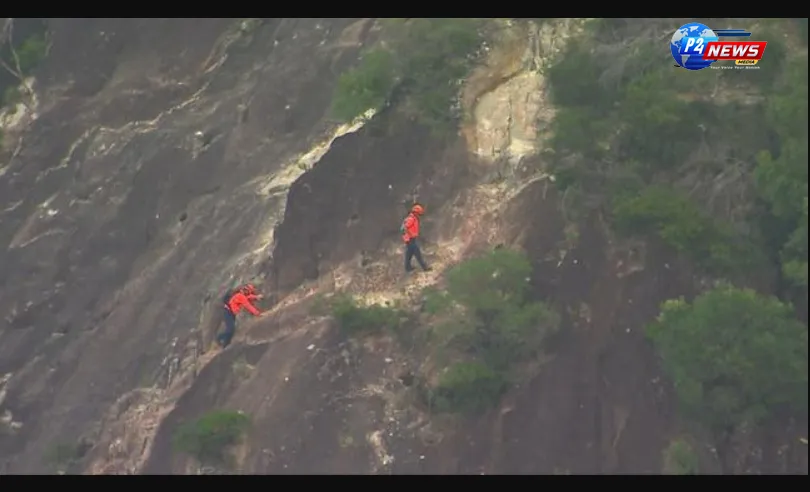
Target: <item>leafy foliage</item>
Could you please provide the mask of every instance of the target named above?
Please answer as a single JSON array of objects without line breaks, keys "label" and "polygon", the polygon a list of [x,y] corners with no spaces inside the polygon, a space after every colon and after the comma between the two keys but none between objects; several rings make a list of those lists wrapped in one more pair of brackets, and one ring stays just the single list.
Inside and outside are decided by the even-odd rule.
[{"label": "leafy foliage", "polygon": [[776,87],[774,93],[768,98],[766,117],[778,143],[775,151],[763,151],[758,155],[755,176],[758,191],[769,206],[774,219],[784,224],[784,229],[792,232],[782,240],[781,258],[785,275],[795,283],[806,288],[807,284],[807,211],[808,189],[808,117],[807,56],[794,59],[789,63],[786,75]]},{"label": "leafy foliage", "polygon": [[463,308],[467,315],[462,331],[455,336],[456,342],[468,352],[476,355],[496,369],[507,369],[512,362],[534,356],[549,333],[558,329],[559,317],[543,303],[529,300],[529,282],[533,268],[525,256],[507,249],[497,249],[485,256],[469,260],[450,271],[447,276],[447,290],[450,297]]},{"label": "leafy foliage", "polygon": [[[806,296],[807,280],[808,127],[807,50],[795,50],[797,37],[806,47],[806,21],[756,20],[757,30],[770,42],[759,70],[674,70],[664,54],[645,49],[669,29],[655,21],[601,19],[590,23],[581,40],[569,43],[546,71],[557,113],[551,129],[549,164],[558,187],[578,196],[587,207],[611,211],[612,224],[619,233],[655,236],[713,276],[762,285],[763,269],[777,264],[794,289],[777,286],[776,292],[791,298]],[[744,424],[756,424],[782,410],[807,413],[807,330],[789,304],[724,285],[697,298],[693,303],[670,301],[663,306],[660,318],[647,329],[676,388],[684,412],[720,436]],[[664,452],[664,473],[698,474],[697,458],[686,442],[674,441]]]},{"label": "leafy foliage", "polygon": [[227,449],[238,443],[250,425],[249,417],[239,412],[227,411],[213,411],[193,421],[184,424],[175,432],[173,444],[176,450],[187,454],[198,460],[201,464],[220,465],[227,464]]},{"label": "leafy foliage", "polygon": [[378,109],[382,107],[390,96],[395,84],[394,58],[390,51],[379,49],[375,49],[365,54],[359,66],[342,74],[339,79],[337,87],[333,100],[333,112],[336,117],[344,121],[350,121],[371,108]]},{"label": "leafy foliage", "polygon": [[700,296],[691,304],[679,299],[664,302],[659,319],[648,327],[648,334],[662,355],[665,370],[674,381],[679,400],[685,412],[715,431],[726,431],[745,423],[758,423],[779,408],[788,408],[798,413],[807,412],[807,330],[793,315],[791,307],[771,297],[763,297],[750,290],[721,286]]},{"label": "leafy foliage", "polygon": [[481,22],[475,19],[454,18],[450,19],[416,18],[405,21],[393,19],[386,24],[391,35],[387,48],[376,48],[366,54],[359,65],[341,76],[333,98],[333,111],[336,117],[344,121],[352,120],[369,109],[381,109],[387,102],[393,102],[395,92],[407,98],[417,118],[439,132],[455,125],[459,115],[452,105],[458,91],[458,81],[465,77],[472,65],[474,55],[482,42]]},{"label": "leafy foliage", "polygon": [[[593,20],[581,38],[572,40],[547,69],[551,95],[558,111],[552,126],[550,168],[560,189],[575,188],[587,197],[589,206],[612,205],[618,228],[630,233],[654,233],[712,273],[752,271],[752,262],[761,267],[764,257],[780,262],[786,279],[806,288],[803,202],[808,195],[807,120],[807,54],[790,52],[785,21],[759,22],[765,31],[779,33],[768,38],[768,66],[757,70],[706,70],[698,72],[674,70],[659,50],[650,50],[652,36],[671,28],[653,21],[634,22],[612,19]],[[725,216],[710,217],[706,205],[716,204],[720,195],[728,201],[723,210],[736,214],[733,226]],[[749,191],[754,185],[770,210],[764,217]],[[699,190],[687,199],[678,189],[688,186]],[[729,171],[733,167],[740,169],[735,180]],[[797,33],[807,24],[799,21]],[[766,98],[750,97],[758,92]],[[672,183],[666,188],[656,183]]]},{"label": "leafy foliage", "polygon": [[24,74],[28,74],[45,56],[47,49],[47,43],[43,33],[35,33],[25,39],[16,51],[19,61],[20,69]]},{"label": "leafy foliage", "polygon": [[[14,18],[13,23],[13,47],[19,61],[19,67],[23,77],[29,76],[32,70],[40,63],[47,53],[46,26],[44,19],[30,18]],[[0,68],[0,91],[3,95],[2,105],[6,106],[18,102],[20,95],[17,90],[20,81],[17,75],[6,70]],[[17,63],[8,43],[0,45],[0,57],[7,66],[11,67],[13,71],[17,70]]]},{"label": "leafy foliage", "polygon": [[805,196],[802,216],[797,227],[791,235],[784,247],[782,253],[783,267],[783,271],[786,277],[796,285],[806,287],[808,286],[808,198]]},{"label": "leafy foliage", "polygon": [[727,271],[736,266],[746,265],[749,260],[744,258],[746,252],[734,240],[733,232],[712,219],[683,194],[669,187],[658,185],[645,188],[640,194],[617,198],[614,209],[615,225],[620,232],[629,233],[654,234],[677,251],[689,255],[697,263],[703,265],[709,270]]},{"label": "leafy foliage", "polygon": [[537,357],[545,339],[559,328],[560,317],[543,303],[531,301],[528,282],[532,273],[532,266],[522,254],[505,249],[496,249],[487,255],[469,260],[452,269],[447,275],[447,290],[443,293],[431,292],[434,305],[441,307],[433,312],[444,312],[446,321],[434,327],[436,338],[440,345],[461,355],[463,362],[450,366],[432,391],[432,397],[439,411],[479,411],[497,402],[515,366],[520,363]]},{"label": "leafy foliage", "polygon": [[695,475],[700,473],[699,460],[697,455],[691,445],[687,442],[680,439],[676,439],[671,442],[663,452],[664,461],[663,470],[663,474],[672,475]]},{"label": "leafy foliage", "polygon": [[423,311],[433,315],[445,312],[452,307],[453,302],[448,293],[433,286],[431,286],[424,289],[423,294],[424,300],[423,307]]},{"label": "leafy foliage", "polygon": [[400,326],[402,314],[398,310],[376,304],[369,306],[360,306],[351,296],[342,295],[335,298],[331,304],[332,314],[340,327],[344,332],[351,335],[378,332],[384,329],[395,329]]},{"label": "leafy foliage", "polygon": [[436,410],[448,412],[466,412],[471,413],[483,411],[487,409],[497,402],[507,385],[503,375],[493,370],[485,364],[478,362],[460,362],[449,367],[441,376],[438,384],[434,390],[432,396]]},{"label": "leafy foliage", "polygon": [[[543,303],[531,301],[528,282],[532,273],[532,266],[522,254],[504,249],[498,249],[484,256],[468,260],[448,272],[446,290],[433,287],[425,289],[422,311],[436,322],[432,327],[432,350],[445,351],[456,361],[447,365],[434,386],[422,387],[423,395],[435,410],[442,412],[479,412],[496,403],[505,389],[515,366],[537,356],[546,337],[558,329],[560,318]],[[329,301],[331,313],[343,331],[349,334],[369,334],[388,329],[398,334],[406,330],[399,330],[408,318],[398,309],[379,305],[361,306],[350,296],[340,295]]]},{"label": "leafy foliage", "polygon": [[800,140],[787,137],[780,149],[778,158],[773,158],[770,152],[765,151],[759,157],[756,175],[761,194],[770,204],[774,215],[778,218],[794,220],[801,214],[800,209],[804,199],[807,195],[807,170],[806,166],[802,169],[799,164],[807,164],[807,147],[802,145]]},{"label": "leafy foliage", "polygon": [[699,122],[708,120],[703,114],[705,108],[703,104],[685,102],[678,97],[678,89],[669,82],[670,74],[658,70],[647,73],[630,82],[626,87],[621,105],[620,117],[623,123],[624,131],[620,133],[617,143],[620,155],[626,159],[631,159],[644,163],[649,170],[661,171],[670,169],[677,164],[681,164],[692,151],[696,142],[700,141],[702,131]]},{"label": "leafy foliage", "polygon": [[550,92],[555,104],[567,108],[583,108],[594,114],[603,115],[612,110],[613,104],[619,97],[619,92],[613,87],[598,83],[601,73],[602,65],[596,61],[589,46],[594,41],[588,38],[571,40],[565,52],[565,56],[559,56],[547,71],[547,75],[550,85]]}]

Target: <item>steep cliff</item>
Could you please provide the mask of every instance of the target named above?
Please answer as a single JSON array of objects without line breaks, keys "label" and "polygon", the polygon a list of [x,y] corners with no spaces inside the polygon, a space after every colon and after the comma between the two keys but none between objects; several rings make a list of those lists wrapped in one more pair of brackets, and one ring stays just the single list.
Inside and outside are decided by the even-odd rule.
[{"label": "steep cliff", "polygon": [[[392,103],[342,124],[329,112],[339,76],[356,63],[363,48],[388,38],[385,24],[373,19],[49,19],[49,52],[31,76],[32,97],[3,114],[3,146],[0,173],[0,314],[0,415],[0,470],[4,473],[432,473],[660,473],[663,448],[682,431],[672,390],[642,329],[658,314],[661,301],[697,292],[701,276],[691,261],[656,243],[618,237],[597,212],[575,222],[546,165],[549,133],[557,110],[549,99],[546,63],[583,30],[584,20],[556,20],[544,23],[497,21],[460,91],[461,122],[457,132],[441,135]],[[410,380],[424,371],[425,359],[392,333],[349,338],[317,304],[336,291],[418,312],[423,288],[443,281],[448,267],[504,244],[524,250],[532,261],[531,291],[562,317],[559,333],[548,341],[540,368],[516,383],[493,410],[475,416],[438,415],[422,404]],[[172,444],[181,425],[218,408],[249,415],[252,431],[234,448],[232,467],[203,467]],[[221,352],[211,345],[219,320],[219,297],[226,287],[249,279],[266,293],[267,318],[240,320],[234,345]],[[759,454],[740,465],[768,472],[807,471],[805,421],[758,443]],[[405,280],[397,229],[407,204],[416,199],[427,205],[423,250],[435,270]],[[708,445],[701,455],[709,473],[719,471]]]}]

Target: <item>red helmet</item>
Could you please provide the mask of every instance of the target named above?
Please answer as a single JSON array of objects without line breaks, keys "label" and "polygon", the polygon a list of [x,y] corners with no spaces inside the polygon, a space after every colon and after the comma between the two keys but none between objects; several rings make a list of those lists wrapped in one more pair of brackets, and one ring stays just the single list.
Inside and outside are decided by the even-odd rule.
[{"label": "red helmet", "polygon": [[244,285],[241,291],[245,294],[254,294],[256,293],[256,289],[254,285],[249,283],[245,285]]},{"label": "red helmet", "polygon": [[422,205],[418,204],[414,204],[411,210],[412,213],[419,216],[423,214],[424,214],[424,208]]}]

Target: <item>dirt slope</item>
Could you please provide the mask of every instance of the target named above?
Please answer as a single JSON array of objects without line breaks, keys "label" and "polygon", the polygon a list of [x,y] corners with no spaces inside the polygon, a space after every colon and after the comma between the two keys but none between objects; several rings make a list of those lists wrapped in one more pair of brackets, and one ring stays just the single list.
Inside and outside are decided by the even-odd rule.
[{"label": "dirt slope", "polygon": [[[340,126],[326,118],[333,86],[340,71],[355,59],[361,43],[377,35],[370,19],[166,20],[93,20],[54,20],[52,54],[37,74],[37,110],[8,130],[0,186],[0,273],[5,281],[0,298],[0,412],[9,416],[8,431],[0,434],[3,473],[54,472],[54,465],[43,458],[57,443],[88,443],[69,471],[88,473],[214,473],[171,451],[171,438],[179,423],[219,407],[251,414],[254,428],[237,452],[237,473],[659,473],[661,448],[678,432],[672,399],[640,328],[656,314],[659,301],[691,290],[695,282],[689,268],[644,245],[617,241],[598,220],[572,231],[536,152],[554,109],[546,103],[540,65],[577,26],[574,20],[540,31],[511,26],[465,87],[468,116],[459,138],[443,142],[392,110],[376,115],[370,123]],[[404,375],[421,364],[391,338],[345,339],[327,319],[311,315],[314,294],[342,288],[371,300],[399,299],[415,307],[417,288],[439,280],[445,267],[500,243],[523,247],[536,265],[533,288],[563,314],[564,325],[539,376],[512,390],[498,409],[472,420],[432,415],[417,403]],[[271,296],[271,317],[241,321],[235,343],[224,352],[207,351],[217,321],[217,294],[230,281],[254,278]],[[428,205],[424,250],[436,271],[404,283],[397,230],[405,202],[415,196]],[[807,470],[806,446],[778,455],[779,440],[748,463],[770,472]]]}]

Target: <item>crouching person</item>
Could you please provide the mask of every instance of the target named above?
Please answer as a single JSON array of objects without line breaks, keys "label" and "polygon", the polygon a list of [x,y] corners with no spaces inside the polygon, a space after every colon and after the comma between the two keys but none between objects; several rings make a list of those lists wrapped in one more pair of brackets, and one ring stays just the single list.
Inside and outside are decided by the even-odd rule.
[{"label": "crouching person", "polygon": [[224,309],[223,315],[225,326],[225,331],[217,336],[217,343],[223,348],[227,347],[231,342],[236,330],[236,316],[243,308],[254,316],[261,316],[262,312],[256,308],[253,302],[262,298],[264,296],[259,295],[254,285],[247,284],[230,291],[223,297]]}]

